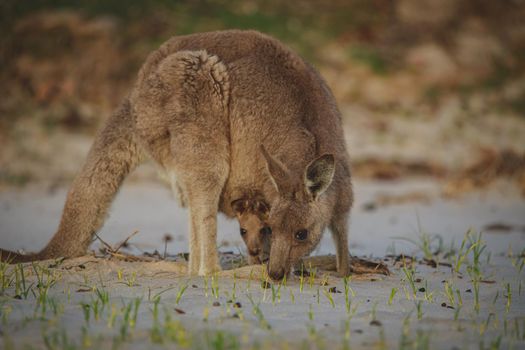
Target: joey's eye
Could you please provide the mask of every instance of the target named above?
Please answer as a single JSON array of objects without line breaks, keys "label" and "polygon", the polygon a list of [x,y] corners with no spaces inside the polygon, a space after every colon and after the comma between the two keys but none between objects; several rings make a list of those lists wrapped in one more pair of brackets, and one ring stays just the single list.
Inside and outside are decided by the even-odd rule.
[{"label": "joey's eye", "polygon": [[242,228],[240,228],[240,233],[242,236],[246,235],[247,231],[246,229]]},{"label": "joey's eye", "polygon": [[297,231],[295,234],[295,239],[299,241],[305,241],[308,235],[308,231],[305,229],[304,229]]},{"label": "joey's eye", "polygon": [[268,226],[266,226],[260,229],[260,234],[264,236],[269,235],[271,235],[272,231],[270,227]]}]

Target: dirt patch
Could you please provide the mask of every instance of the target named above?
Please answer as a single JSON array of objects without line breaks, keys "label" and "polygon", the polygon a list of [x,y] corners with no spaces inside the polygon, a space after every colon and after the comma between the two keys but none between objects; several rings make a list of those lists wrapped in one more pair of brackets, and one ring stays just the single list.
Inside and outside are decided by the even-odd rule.
[{"label": "dirt patch", "polygon": [[474,163],[463,170],[451,180],[446,185],[443,190],[443,194],[448,197],[454,197],[466,192],[469,192],[473,190],[485,188],[499,178],[505,178],[517,183],[523,196],[525,196],[525,153],[521,154],[512,150],[506,149],[500,151],[490,150],[484,150],[481,157]]},{"label": "dirt patch", "polygon": [[504,222],[494,222],[488,224],[484,226],[483,230],[489,233],[501,234],[505,234],[510,233],[516,231],[520,232],[525,233],[525,226],[521,226],[509,224]]},{"label": "dirt patch", "polygon": [[359,177],[377,180],[396,180],[406,176],[422,176],[443,177],[447,172],[445,168],[432,162],[395,160],[389,159],[370,158],[368,159],[360,160],[353,163],[353,174]]},{"label": "dirt patch", "polygon": [[[408,177],[430,177],[447,180],[442,192],[445,197],[453,198],[472,191],[486,188],[497,180],[502,179],[513,182],[518,186],[523,196],[525,196],[525,153],[521,153],[512,149],[482,149],[479,157],[468,165],[457,170],[453,170],[432,161],[413,161],[371,158],[362,159],[353,163],[353,174],[357,177],[374,180],[393,181]],[[410,193],[401,195],[381,195],[372,203],[366,203],[364,210],[372,210],[379,205],[400,204],[410,202],[418,202],[425,203],[429,201],[428,196],[423,193]]]}]

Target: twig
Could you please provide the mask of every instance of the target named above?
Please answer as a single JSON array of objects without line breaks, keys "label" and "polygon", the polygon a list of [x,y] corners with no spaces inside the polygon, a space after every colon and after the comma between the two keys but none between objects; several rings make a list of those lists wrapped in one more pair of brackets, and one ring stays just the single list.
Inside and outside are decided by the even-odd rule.
[{"label": "twig", "polygon": [[116,254],[131,238],[139,232],[139,230],[136,230],[130,234],[124,241],[119,244],[119,245],[114,251]]},{"label": "twig", "polygon": [[136,230],[133,232],[123,241],[115,248],[110,245],[106,242],[96,233],[95,234],[96,238],[105,246],[109,253],[113,255],[118,254],[120,249],[135,235],[140,231]]},{"label": "twig", "polygon": [[106,248],[110,252],[114,252],[113,248],[107,243],[96,233],[94,233],[98,240],[100,240],[100,241]]}]

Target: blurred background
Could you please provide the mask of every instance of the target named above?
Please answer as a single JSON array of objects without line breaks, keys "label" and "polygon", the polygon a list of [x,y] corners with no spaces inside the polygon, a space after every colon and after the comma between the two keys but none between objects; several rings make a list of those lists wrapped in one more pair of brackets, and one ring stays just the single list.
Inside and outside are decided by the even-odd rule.
[{"label": "blurred background", "polygon": [[[173,35],[232,28],[256,29],[281,39],[318,68],[334,92],[343,115],[355,176],[368,179],[393,180],[409,176],[431,176],[443,181],[443,195],[452,196],[490,184],[496,180],[517,183],[525,196],[525,0],[346,0],[258,1],[78,0],[39,0],[27,1],[5,0],[0,3],[0,188],[20,187],[32,183],[44,183],[51,189],[70,181],[83,162],[96,130],[129,91],[139,68],[149,53]],[[156,176],[152,167],[145,167],[132,176],[135,181]]]}]

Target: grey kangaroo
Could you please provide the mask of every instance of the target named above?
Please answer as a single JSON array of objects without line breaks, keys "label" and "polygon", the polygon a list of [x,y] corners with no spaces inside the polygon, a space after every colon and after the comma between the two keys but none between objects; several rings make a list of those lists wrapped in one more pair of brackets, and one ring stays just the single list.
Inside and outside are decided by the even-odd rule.
[{"label": "grey kangaroo", "polygon": [[266,224],[271,228],[271,246],[267,273],[275,280],[281,280],[301,258],[311,253],[319,242],[325,228],[330,228],[336,245],[337,271],[344,276],[350,272],[347,236],[347,222],[353,199],[349,162],[339,112],[331,91],[315,69],[277,40],[258,32],[230,30],[173,37],[147,58],[129,95],[97,135],[86,162],[69,190],[58,230],[46,247],[38,253],[23,255],[0,250],[2,260],[19,262],[58,257],[73,257],[83,255],[102,224],[113,199],[126,176],[147,156],[152,157],[172,178],[190,212],[190,243],[189,274],[207,275],[220,270],[216,241],[217,231],[216,217],[219,210],[231,218],[236,216],[235,201],[250,193],[260,193],[270,206]]}]

